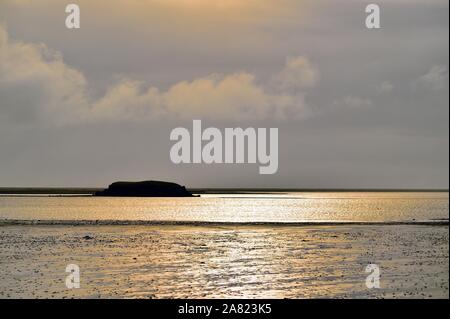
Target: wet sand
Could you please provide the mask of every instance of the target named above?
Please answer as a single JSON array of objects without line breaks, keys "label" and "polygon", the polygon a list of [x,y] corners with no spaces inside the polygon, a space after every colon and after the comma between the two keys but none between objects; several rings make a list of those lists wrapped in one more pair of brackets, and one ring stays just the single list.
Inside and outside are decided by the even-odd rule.
[{"label": "wet sand", "polygon": [[[2,225],[0,229],[0,298],[321,298],[449,298],[449,225],[392,225],[290,226],[193,226],[149,225],[128,226],[112,225],[77,225]],[[67,264],[78,264],[81,272],[81,288],[68,290],[65,285]],[[365,268],[369,264],[377,264],[381,269],[380,289],[367,289]]]}]

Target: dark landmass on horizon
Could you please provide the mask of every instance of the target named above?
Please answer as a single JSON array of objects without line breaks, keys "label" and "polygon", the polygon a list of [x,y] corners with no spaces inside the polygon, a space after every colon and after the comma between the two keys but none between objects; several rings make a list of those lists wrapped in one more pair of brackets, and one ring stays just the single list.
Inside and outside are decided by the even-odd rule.
[{"label": "dark landmass on horizon", "polygon": [[109,185],[106,189],[95,192],[92,196],[126,197],[192,197],[193,195],[183,186],[176,183],[163,181],[139,181],[137,182],[122,181],[118,182],[115,182]]}]

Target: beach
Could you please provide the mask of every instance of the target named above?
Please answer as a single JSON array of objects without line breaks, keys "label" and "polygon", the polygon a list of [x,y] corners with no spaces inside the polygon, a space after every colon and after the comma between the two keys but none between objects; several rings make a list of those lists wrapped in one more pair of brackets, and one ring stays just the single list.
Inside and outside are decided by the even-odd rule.
[{"label": "beach", "polygon": [[[443,224],[417,225],[412,224],[398,225],[391,224],[353,225],[246,225],[111,225],[55,224],[20,225],[8,224],[0,225],[0,298],[449,298],[449,235],[448,222]],[[80,289],[68,289],[65,284],[66,268],[71,263],[80,267]],[[374,263],[380,268],[380,288],[369,289],[366,285],[366,266]]]}]

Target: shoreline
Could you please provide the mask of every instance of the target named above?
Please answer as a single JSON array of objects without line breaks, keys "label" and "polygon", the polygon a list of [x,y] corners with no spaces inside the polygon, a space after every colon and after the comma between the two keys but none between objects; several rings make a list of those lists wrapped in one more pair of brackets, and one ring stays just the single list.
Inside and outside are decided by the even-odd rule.
[{"label": "shoreline", "polygon": [[326,226],[399,226],[403,225],[418,226],[449,226],[449,219],[438,220],[412,221],[339,221],[335,222],[321,221],[289,222],[274,222],[270,221],[252,222],[232,222],[210,221],[176,221],[169,220],[165,221],[155,220],[48,220],[6,219],[0,219],[0,226],[60,226],[186,226],[209,227],[238,227],[242,226],[281,227],[303,227]]}]

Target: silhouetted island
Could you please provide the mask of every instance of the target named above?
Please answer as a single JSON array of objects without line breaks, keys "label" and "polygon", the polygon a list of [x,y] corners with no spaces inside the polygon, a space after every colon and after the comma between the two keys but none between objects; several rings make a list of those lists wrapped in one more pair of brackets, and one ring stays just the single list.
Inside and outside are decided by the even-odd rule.
[{"label": "silhouetted island", "polygon": [[193,196],[185,187],[175,183],[160,181],[143,181],[139,182],[116,182],[111,184],[107,189],[100,191],[95,192],[93,196],[106,196],[129,197],[191,197]]}]

